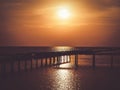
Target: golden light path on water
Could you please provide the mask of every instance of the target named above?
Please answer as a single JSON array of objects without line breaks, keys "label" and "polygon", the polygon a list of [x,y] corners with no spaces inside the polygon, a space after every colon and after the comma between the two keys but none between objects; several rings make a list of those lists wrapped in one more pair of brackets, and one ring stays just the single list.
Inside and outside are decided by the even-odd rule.
[{"label": "golden light path on water", "polygon": [[58,47],[54,47],[53,46],[52,51],[69,51],[75,49],[73,47],[65,46],[56,46]]},{"label": "golden light path on water", "polygon": [[56,72],[57,76],[55,78],[55,82],[56,80],[54,88],[56,90],[76,90],[77,87],[80,87],[80,83],[78,86],[77,84],[77,80],[75,75],[74,74],[70,64],[69,63],[67,64],[63,64],[58,67]]},{"label": "golden light path on water", "polygon": [[[55,82],[56,80],[54,88],[56,90],[76,90],[78,86],[79,88],[80,86],[80,84],[77,85],[77,80],[75,75],[74,74],[73,69],[72,71],[73,68],[71,63],[64,63],[66,64],[62,64],[55,68],[57,69],[56,74],[57,76],[55,78]],[[70,56],[64,55],[66,56],[62,56],[60,57],[61,61],[62,62],[66,61],[70,62]]]}]

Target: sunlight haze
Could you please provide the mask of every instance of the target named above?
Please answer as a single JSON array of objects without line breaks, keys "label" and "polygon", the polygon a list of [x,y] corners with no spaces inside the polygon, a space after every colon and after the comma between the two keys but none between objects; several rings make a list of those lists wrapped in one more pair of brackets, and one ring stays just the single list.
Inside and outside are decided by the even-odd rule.
[{"label": "sunlight haze", "polygon": [[68,46],[118,46],[120,45],[119,40],[120,26],[119,28],[120,23],[120,19],[119,15],[120,13],[120,6],[118,2],[117,4],[117,0],[111,1],[113,0],[98,0],[100,1],[94,0],[38,0],[30,1],[12,0],[11,2],[8,0],[2,0],[0,3],[1,3],[0,8],[0,19],[1,17],[0,24],[0,46],[53,46],[59,45]]}]

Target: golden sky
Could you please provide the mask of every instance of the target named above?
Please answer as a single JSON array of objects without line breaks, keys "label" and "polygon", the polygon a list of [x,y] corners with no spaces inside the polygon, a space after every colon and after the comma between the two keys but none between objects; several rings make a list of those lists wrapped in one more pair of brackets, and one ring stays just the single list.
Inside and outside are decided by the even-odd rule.
[{"label": "golden sky", "polygon": [[[62,45],[67,46],[120,46],[119,38],[120,38],[119,34],[120,32],[120,1],[118,0],[1,0],[0,3],[0,46],[54,46],[58,45],[58,46]],[[58,13],[60,7],[64,8],[68,10],[70,14],[70,17],[66,19],[62,19],[57,15],[57,11]]]}]

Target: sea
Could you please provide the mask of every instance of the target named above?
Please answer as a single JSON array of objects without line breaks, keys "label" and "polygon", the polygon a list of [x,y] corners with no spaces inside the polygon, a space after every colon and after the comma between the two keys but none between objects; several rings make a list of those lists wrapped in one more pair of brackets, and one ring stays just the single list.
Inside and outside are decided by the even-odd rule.
[{"label": "sea", "polygon": [[[0,90],[120,90],[120,56],[116,56],[114,57],[113,68],[110,67],[111,56],[101,55],[99,56],[98,54],[96,57],[96,67],[94,70],[92,67],[92,55],[79,55],[78,58],[78,66],[76,69],[75,62],[75,57],[73,54],[71,57],[71,62],[69,63],[65,63],[58,66],[54,66],[46,67],[47,66],[41,67],[40,64],[40,58],[38,61],[38,67],[36,70],[36,62],[37,61],[33,60],[33,68],[31,71],[30,67],[30,63],[31,62],[27,61],[27,70],[28,71],[24,70],[25,61],[21,61],[21,70],[19,73],[17,67],[18,63],[17,60],[14,64],[14,72],[11,72],[10,67],[10,63],[7,63],[6,66],[6,73],[3,74],[2,71],[2,63],[0,63]],[[72,47],[0,47],[0,55],[1,57],[7,55],[14,55],[20,53],[25,53],[40,52],[59,51],[74,50],[74,48]],[[44,65],[45,63],[45,59],[43,63]]]}]

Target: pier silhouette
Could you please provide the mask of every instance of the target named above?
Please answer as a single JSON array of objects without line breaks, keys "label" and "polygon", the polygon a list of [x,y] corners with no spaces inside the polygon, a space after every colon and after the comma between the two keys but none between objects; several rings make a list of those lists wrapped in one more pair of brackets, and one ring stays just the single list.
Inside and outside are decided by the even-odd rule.
[{"label": "pier silhouette", "polygon": [[[91,55],[92,57],[92,64],[91,66],[94,70],[96,67],[96,55],[103,55],[110,56],[111,60],[110,58],[110,68],[113,68],[114,61],[114,57],[116,56],[120,56],[120,48],[118,47],[77,47],[71,50],[63,51],[65,50],[61,51],[56,51],[40,52],[23,53],[18,53],[10,55],[0,55],[0,61],[1,69],[1,73],[6,73],[6,67],[8,63],[10,66],[10,72],[14,72],[15,70],[15,63],[17,63],[17,66],[16,67],[18,72],[20,72],[22,67],[21,68],[21,63],[25,62],[24,63],[23,70],[26,71],[40,68],[45,67],[59,66],[60,64],[69,63],[71,62],[71,56],[74,56],[74,65],[76,69],[78,66],[78,61],[79,63],[78,56],[79,55]],[[33,66],[33,61],[36,64],[34,65]]]}]

